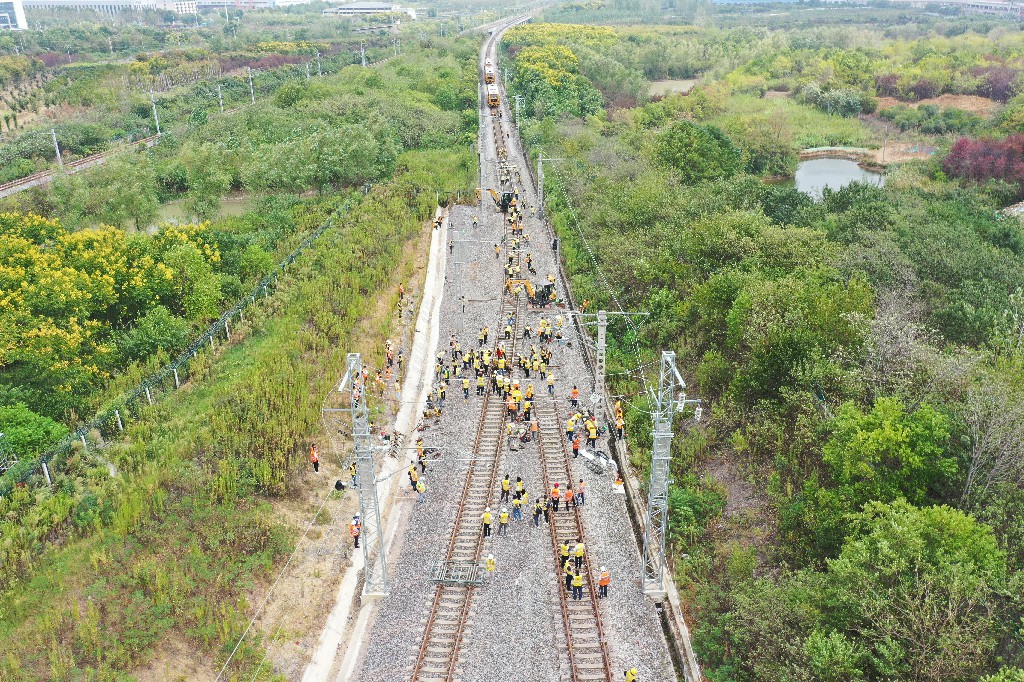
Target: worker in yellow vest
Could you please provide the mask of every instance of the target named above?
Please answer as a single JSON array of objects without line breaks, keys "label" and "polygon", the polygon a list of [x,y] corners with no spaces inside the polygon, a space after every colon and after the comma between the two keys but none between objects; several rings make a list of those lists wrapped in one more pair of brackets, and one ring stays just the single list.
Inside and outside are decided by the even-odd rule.
[{"label": "worker in yellow vest", "polygon": [[574,552],[575,564],[578,571],[582,568],[582,564],[585,553],[585,546],[582,540],[580,538],[575,546]]},{"label": "worker in yellow vest", "polygon": [[485,563],[485,568],[489,576],[493,575],[496,568],[496,563],[493,554],[488,554]]},{"label": "worker in yellow vest", "polygon": [[483,530],[484,539],[491,536],[491,528],[493,516],[488,506],[482,516]]},{"label": "worker in yellow vest", "polygon": [[577,572],[572,581],[572,591],[574,600],[581,600],[583,595],[583,590],[584,580],[581,572]]},{"label": "worker in yellow vest", "polygon": [[636,668],[634,667],[624,672],[625,680],[627,682],[639,682],[639,674]]},{"label": "worker in yellow vest", "polygon": [[499,515],[499,528],[498,535],[505,535],[507,532],[507,528],[509,520],[509,513],[507,507],[503,507]]}]

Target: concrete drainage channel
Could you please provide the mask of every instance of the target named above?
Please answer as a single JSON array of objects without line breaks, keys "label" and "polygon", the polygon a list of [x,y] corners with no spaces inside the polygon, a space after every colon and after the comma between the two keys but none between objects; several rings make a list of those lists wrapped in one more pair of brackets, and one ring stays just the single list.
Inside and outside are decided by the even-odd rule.
[{"label": "concrete drainage channel", "polygon": [[[417,399],[402,401],[392,433],[402,444],[399,457],[385,457],[378,475],[378,495],[382,510],[382,524],[385,529],[383,551],[389,556],[398,531],[400,516],[396,507],[396,493],[402,478],[395,475],[403,466],[406,450],[410,449],[419,416],[418,406],[424,404],[432,384],[433,349],[437,346],[439,335],[439,313],[443,293],[448,225],[447,212],[439,209],[437,215],[442,217],[441,228],[433,230],[429,255],[429,261],[406,374],[402,385]],[[352,552],[352,562],[340,583],[333,608],[322,633],[316,650],[302,677],[303,682],[322,682],[332,679],[342,681],[351,679],[363,645],[362,635],[367,629],[375,604],[373,599],[361,600],[362,572],[364,565],[363,553]]]}]

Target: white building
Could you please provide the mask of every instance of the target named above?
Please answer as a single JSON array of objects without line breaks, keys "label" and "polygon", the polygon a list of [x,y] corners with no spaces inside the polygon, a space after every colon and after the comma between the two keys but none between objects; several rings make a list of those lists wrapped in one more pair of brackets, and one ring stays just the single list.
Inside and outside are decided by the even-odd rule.
[{"label": "white building", "polygon": [[[197,0],[15,0],[23,2],[27,9],[62,9],[89,10],[111,15],[124,11],[159,10],[170,10],[180,14],[197,14]],[[1,4],[7,0],[0,0]]]},{"label": "white building", "polygon": [[411,19],[416,20],[416,9],[408,7],[403,8],[395,4],[384,2],[374,2],[361,0],[322,11],[324,15],[338,15],[345,16],[374,14],[401,13],[407,14]]},{"label": "white building", "polygon": [[23,30],[27,29],[27,25],[22,0],[0,0],[0,30]]}]

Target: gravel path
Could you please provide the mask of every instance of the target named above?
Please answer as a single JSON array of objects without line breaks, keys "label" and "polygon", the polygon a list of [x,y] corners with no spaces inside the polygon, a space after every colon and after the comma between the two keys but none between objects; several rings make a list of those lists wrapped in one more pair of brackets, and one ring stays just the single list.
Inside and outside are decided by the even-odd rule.
[{"label": "gravel path", "polygon": [[[428,574],[446,549],[461,492],[482,399],[473,395],[464,401],[459,381],[452,379],[440,423],[429,420],[423,435],[425,446],[442,451],[440,460],[430,465],[424,479],[427,486],[426,502],[420,504],[406,491],[398,540],[389,558],[392,592],[378,604],[356,679],[367,682],[408,680],[421,642],[434,590]],[[494,537],[485,551],[493,553],[498,567],[493,577],[475,592],[469,625],[461,651],[458,678],[467,682],[513,680],[562,681],[568,676],[565,636],[558,604],[559,583],[546,526],[534,528],[529,509],[524,509],[524,521],[511,523],[507,537]],[[602,617],[615,677],[628,667],[637,666],[643,680],[672,680],[675,676],[654,604],[642,595],[640,576],[642,565],[625,507],[625,498],[612,491],[612,474],[594,475],[579,460],[573,461],[573,481],[587,480],[587,497],[583,518],[593,567],[606,566],[612,574],[610,597],[602,601]],[[477,333],[483,324],[499,330],[500,292],[503,280],[502,262],[494,256],[494,243],[502,238],[502,218],[486,195],[483,208],[455,206],[450,213],[450,232],[456,242],[448,260],[438,352],[448,352],[450,334],[457,334],[463,348],[477,345]],[[575,383],[583,399],[589,396],[593,385],[565,308],[530,310],[525,323],[535,329],[542,316],[553,322],[562,314],[567,345],[551,344],[560,420],[567,418],[569,392]],[[520,151],[510,149],[511,161],[520,167],[529,244],[525,248],[536,264],[537,274],[529,277],[536,283],[557,272],[548,228],[531,214],[537,198]],[[535,442],[518,451],[503,451],[499,476],[522,477],[533,501],[542,493],[539,454]],[[482,186],[497,188],[494,163],[484,163]],[[482,130],[484,158],[495,159],[490,129]],[[537,393],[547,392],[542,381],[532,377]],[[506,109],[501,123],[510,120]],[[566,296],[558,283],[559,298]]]}]

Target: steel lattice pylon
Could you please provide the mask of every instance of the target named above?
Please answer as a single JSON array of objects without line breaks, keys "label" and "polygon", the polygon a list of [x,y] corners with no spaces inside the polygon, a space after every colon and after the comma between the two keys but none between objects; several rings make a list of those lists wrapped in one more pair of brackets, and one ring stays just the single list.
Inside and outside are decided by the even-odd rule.
[{"label": "steel lattice pylon", "polygon": [[382,595],[388,594],[388,586],[385,553],[383,549],[383,529],[381,525],[377,491],[376,468],[367,407],[365,385],[363,380],[361,354],[350,352],[347,356],[347,370],[339,391],[347,385],[351,388],[351,400],[352,428],[354,443],[354,454],[358,475],[362,482],[356,489],[358,493],[362,526],[361,542],[364,558],[364,595]]},{"label": "steel lattice pylon", "polygon": [[[663,599],[665,594],[664,577],[668,513],[668,491],[670,483],[670,469],[673,414],[688,404],[697,405],[694,418],[699,421],[701,412],[700,399],[687,399],[685,393],[686,385],[675,364],[675,352],[663,351],[661,359],[659,383],[653,398],[652,412],[653,428],[653,440],[647,518],[644,534],[644,571],[643,580],[645,594],[657,600]],[[680,395],[676,399],[675,392],[678,388]]]},{"label": "steel lattice pylon", "polygon": [[0,432],[0,475],[4,474],[18,462],[18,458],[9,445],[7,441],[4,433]]},{"label": "steel lattice pylon", "polygon": [[672,435],[673,395],[675,384],[675,353],[663,350],[660,366],[660,375],[652,411],[653,429],[653,440],[647,518],[644,537],[644,593],[660,599],[664,594],[664,578],[665,550],[668,514],[667,508]]}]

